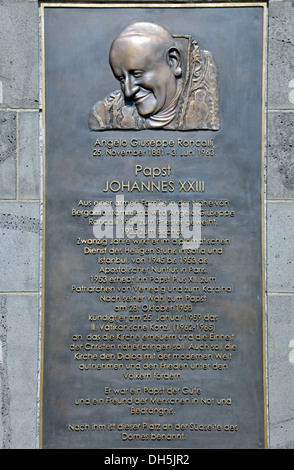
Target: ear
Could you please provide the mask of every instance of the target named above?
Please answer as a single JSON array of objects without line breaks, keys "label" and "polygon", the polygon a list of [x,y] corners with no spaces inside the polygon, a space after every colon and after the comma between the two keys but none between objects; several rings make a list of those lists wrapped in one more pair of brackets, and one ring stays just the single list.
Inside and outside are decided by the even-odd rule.
[{"label": "ear", "polygon": [[182,74],[181,63],[181,56],[179,50],[175,47],[173,47],[168,50],[167,55],[167,62],[172,70],[173,74],[177,77],[178,77]]}]

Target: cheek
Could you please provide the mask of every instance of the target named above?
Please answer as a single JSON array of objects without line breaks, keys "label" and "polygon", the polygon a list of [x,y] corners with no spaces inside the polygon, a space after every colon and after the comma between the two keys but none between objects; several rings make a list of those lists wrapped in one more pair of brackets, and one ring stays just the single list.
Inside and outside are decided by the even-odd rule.
[{"label": "cheek", "polygon": [[153,74],[148,77],[148,81],[153,92],[153,93],[156,97],[160,99],[164,99],[166,94],[168,81],[170,76],[170,70],[166,70],[166,69],[167,68],[163,67],[159,69],[158,69],[156,74]]},{"label": "cheek", "polygon": [[159,105],[163,104],[165,100],[166,93],[165,89],[160,82],[159,84],[155,84],[153,88],[153,94],[158,104]]},{"label": "cheek", "polygon": [[151,91],[152,91],[155,96],[161,95],[163,87],[160,73],[159,73],[155,75],[152,73],[148,74],[145,74],[144,79],[140,80],[139,86],[145,87]]}]

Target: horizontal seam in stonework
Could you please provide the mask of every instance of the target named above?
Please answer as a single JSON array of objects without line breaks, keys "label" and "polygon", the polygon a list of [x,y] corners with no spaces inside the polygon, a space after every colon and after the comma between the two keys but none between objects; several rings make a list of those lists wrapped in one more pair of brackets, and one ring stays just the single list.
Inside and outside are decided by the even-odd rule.
[{"label": "horizontal seam in stonework", "polygon": [[290,113],[294,112],[294,108],[292,109],[269,109],[266,111],[271,112],[278,112],[282,113],[282,112],[286,113]]},{"label": "horizontal seam in stonework", "polygon": [[0,296],[7,295],[40,295],[41,293],[41,291],[20,291],[2,292],[0,290]]},{"label": "horizontal seam in stonework", "polygon": [[0,112],[40,112],[41,109],[39,108],[1,108],[0,106]]},{"label": "horizontal seam in stonework", "polygon": [[293,296],[294,294],[294,292],[267,292],[265,293],[269,296]]},{"label": "horizontal seam in stonework", "polygon": [[0,203],[38,203],[42,201],[39,199],[19,199],[16,198],[12,199],[0,199]]},{"label": "horizontal seam in stonework", "polygon": [[294,200],[290,199],[267,199],[266,202],[271,203],[294,203]]}]

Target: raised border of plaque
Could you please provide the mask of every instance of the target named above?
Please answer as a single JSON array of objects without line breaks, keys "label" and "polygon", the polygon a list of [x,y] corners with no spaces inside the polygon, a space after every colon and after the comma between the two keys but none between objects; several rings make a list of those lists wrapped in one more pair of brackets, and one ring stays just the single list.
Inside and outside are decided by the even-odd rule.
[{"label": "raised border of plaque", "polygon": [[[154,3],[138,4],[119,3],[103,4],[69,4],[41,2],[42,37],[43,115],[43,240],[42,263],[42,306],[40,416],[40,448],[95,448],[146,449],[151,450],[197,448],[242,448],[241,438],[252,433],[255,437],[245,439],[244,447],[267,448],[266,349],[265,276],[264,160],[265,156],[265,100],[267,3],[256,3],[158,4]],[[65,291],[76,282],[87,282],[81,279],[74,280],[72,272],[79,276],[95,278],[92,264],[89,272],[85,256],[80,256],[76,247],[69,247],[79,232],[86,233],[80,213],[73,223],[66,212],[77,203],[76,199],[93,200],[95,180],[89,174],[101,155],[99,170],[96,164],[97,173],[105,183],[99,188],[100,196],[117,196],[123,186],[116,171],[117,163],[121,164],[121,177],[126,179],[133,170],[142,187],[145,178],[156,178],[163,175],[163,168],[153,157],[163,157],[165,176],[175,171],[181,181],[180,190],[197,192],[196,199],[217,200],[217,192],[204,193],[204,186],[215,170],[210,160],[206,170],[203,163],[200,180],[184,184],[182,179],[188,176],[176,160],[179,155],[173,148],[180,139],[182,144],[187,135],[196,148],[188,147],[189,156],[185,145],[181,157],[198,156],[203,156],[207,150],[219,153],[220,157],[236,152],[240,158],[240,166],[232,165],[232,175],[236,175],[236,186],[241,183],[240,167],[248,179],[253,178],[254,169],[259,173],[244,198],[256,203],[256,209],[246,215],[247,205],[237,198],[237,188],[233,187],[232,211],[239,208],[241,215],[231,230],[239,243],[226,257],[228,269],[235,273],[237,286],[242,293],[232,305],[237,309],[240,301],[244,302],[247,296],[249,307],[239,306],[245,313],[238,316],[237,345],[233,344],[235,334],[229,330],[230,321],[234,322],[233,307],[229,307],[230,301],[217,298],[208,310],[200,310],[203,322],[205,315],[211,319],[205,323],[193,323],[193,327],[210,328],[223,336],[223,341],[217,342],[220,348],[227,346],[237,349],[213,352],[214,357],[223,357],[223,369],[206,374],[201,370],[196,381],[191,379],[191,371],[178,374],[178,380],[129,380],[121,378],[121,371],[102,372],[101,379],[98,372],[76,370],[77,365],[81,366],[78,358],[73,359],[79,348],[85,348],[83,336],[93,334],[98,326],[93,317],[87,331],[85,325],[94,309],[93,301],[86,299],[87,294],[76,295]],[[136,106],[126,106],[126,73],[123,85],[118,84],[118,91],[111,86],[118,77],[112,76],[119,67],[117,57],[115,65],[108,63],[109,45],[119,22],[117,11],[122,12],[121,31],[127,26],[129,13],[132,19],[138,16],[140,20],[166,24],[173,19],[170,31],[181,54],[185,48],[181,44],[187,41],[195,47],[189,50],[195,61],[190,62],[185,58],[184,72],[185,78],[181,91],[186,108],[170,120],[171,107],[164,113],[153,116],[149,113],[146,120],[138,97]],[[226,125],[230,112],[228,103],[224,111],[223,98],[229,96],[229,85],[225,83],[224,73],[230,66],[229,53],[224,53],[220,60],[217,53],[221,46],[214,47],[214,41],[219,40],[223,47],[228,47],[229,41],[225,42],[224,32],[229,23],[223,11],[240,12],[258,9],[261,13],[251,26],[258,41],[258,64],[251,63],[249,55],[245,55],[251,75],[256,70],[260,75],[260,83],[251,85],[258,88],[255,96],[252,92],[251,100],[258,96],[260,100],[256,106],[258,116],[250,128],[250,133],[260,139],[257,155],[260,160],[246,166],[245,152],[237,150],[237,140],[245,146],[245,140],[241,138],[241,132],[232,144]],[[239,220],[245,220],[250,225],[248,245],[244,242],[247,251],[257,233],[255,256],[259,259],[259,271],[255,278],[246,263],[245,256],[240,256],[241,272],[244,262],[244,280],[232,261],[241,249],[242,231],[236,228]],[[192,12],[201,11],[202,19],[208,24],[209,12],[220,12],[220,16],[214,15],[214,21],[219,20],[221,33],[217,34],[217,26],[209,26],[214,35],[210,41],[205,41],[205,26],[198,35],[195,26],[195,38],[190,37],[192,19],[188,19],[188,10]],[[253,356],[248,358],[248,365],[243,363],[238,351],[249,354],[249,348],[262,355],[256,362],[256,369],[250,377],[247,393],[252,393],[253,406],[248,400],[242,402],[246,392],[231,383],[242,381],[242,374],[240,370],[243,366],[248,377],[254,366]],[[169,404],[165,409],[165,417],[142,414],[142,403],[154,403],[155,390],[163,395]],[[141,138],[161,142],[148,153],[141,154],[145,159],[135,160],[134,149],[130,139],[136,139],[136,152]],[[237,37],[236,31],[240,28],[240,36],[245,40],[249,20],[244,13],[240,21],[233,14],[232,40]],[[105,59],[99,56],[103,49],[100,45],[96,64],[101,71],[94,71],[95,43],[105,32],[108,25],[110,30],[105,35]],[[104,327],[120,321],[112,311],[115,303],[105,305]],[[212,272],[203,277],[214,282],[219,275],[225,277],[228,273],[212,260]],[[61,10],[74,13],[69,20],[73,22],[66,33],[59,33],[63,20],[59,15]],[[102,14],[101,24],[102,32],[94,32],[95,21],[84,14],[91,10],[98,17]],[[224,185],[229,183],[225,179],[226,166],[232,161],[226,156],[219,166],[220,178],[224,177]],[[132,354],[123,363],[125,372],[130,363],[139,365],[139,354]],[[228,197],[230,193],[220,183],[216,190],[224,192],[218,196],[229,206]],[[232,375],[225,379],[226,363],[236,356]],[[169,321],[169,328],[178,334],[174,336],[181,345],[179,330],[180,324]],[[192,92],[205,103],[202,108],[193,108]],[[84,80],[85,90],[81,88],[76,109],[71,100]],[[241,59],[232,73],[242,82]],[[214,326],[212,317],[222,318],[224,329]],[[115,350],[124,340],[111,340],[108,332],[108,340]],[[204,328],[199,335],[203,339],[201,344],[212,352],[211,344],[205,343]],[[191,312],[199,314],[198,304],[193,296]],[[119,159],[122,153],[111,154],[112,149],[122,152],[128,150],[123,163]],[[255,410],[258,415],[255,424],[258,430],[250,429]],[[220,112],[215,114],[207,108],[207,103],[213,103],[213,110],[220,108]],[[243,289],[252,274],[255,285]],[[81,321],[79,316],[84,304],[87,318]],[[178,398],[177,407],[171,405],[170,394]],[[176,18],[180,19],[180,12],[183,16],[181,25],[175,31]],[[226,305],[229,311],[228,318],[220,317]],[[128,186],[129,194],[138,189],[137,180],[135,186]],[[141,160],[145,163],[152,157],[152,164],[147,167],[141,166]],[[74,31],[75,26],[77,35],[82,35],[80,49]],[[236,104],[229,119],[235,120],[237,109]],[[168,367],[167,355],[163,355],[163,369]],[[220,224],[220,231],[225,240],[226,227]],[[199,132],[204,146],[195,143]],[[140,404],[131,415],[130,404]],[[117,396],[111,396],[115,387],[120,390]],[[165,129],[156,127],[166,119]],[[49,10],[54,13],[50,21],[46,15]],[[169,302],[161,295],[161,302],[166,306]],[[74,66],[74,49],[79,63]],[[256,227],[251,227],[255,216],[258,220]],[[158,367],[160,360],[158,355],[153,367]],[[245,430],[240,431],[242,418],[245,423]],[[243,97],[240,101],[240,113],[245,102]],[[224,390],[217,396],[220,382]],[[197,115],[196,124],[188,119]],[[75,187],[79,188],[79,197],[75,197]],[[223,140],[217,138],[217,133],[220,129]],[[171,156],[174,169],[168,167]],[[87,28],[81,28],[81,24],[85,19]],[[56,107],[56,123],[54,124],[54,107]],[[257,396],[252,389],[255,385],[258,389]],[[249,153],[255,150],[248,143]],[[155,263],[155,256],[146,263]],[[209,79],[204,76],[203,69],[207,71]],[[230,121],[230,129],[233,133],[234,125]],[[254,135],[254,125],[260,126]],[[121,432],[126,425],[130,431]],[[78,12],[83,12],[83,20],[79,17]],[[84,58],[88,47],[89,58]],[[203,212],[204,217],[208,212],[209,206]],[[170,62],[176,58],[174,53],[170,58]],[[252,116],[246,107],[246,116]],[[252,299],[248,299],[248,292],[252,293]],[[190,171],[196,170],[193,162]],[[258,308],[258,314],[254,315],[253,310]],[[190,24],[185,31],[185,21]],[[192,317],[187,317],[190,327]],[[82,153],[83,163],[78,162]],[[54,46],[57,55],[53,59]],[[75,214],[81,209],[75,206]],[[87,194],[88,177],[90,190]],[[131,154],[133,158],[124,163]],[[179,247],[177,255],[183,254]],[[113,357],[117,358],[120,353],[116,352]],[[73,56],[64,56],[69,51]],[[105,83],[100,83],[105,74]],[[98,377],[101,383],[95,386]],[[233,389],[230,397],[230,382]],[[110,252],[108,246],[103,253]],[[94,150],[101,152],[94,156]],[[73,76],[73,84],[68,80]],[[89,78],[90,70],[94,77]],[[178,436],[173,439],[165,436]],[[101,232],[93,230],[94,235]],[[244,183],[242,190],[247,191]],[[75,117],[75,108],[79,114]],[[194,258],[198,264],[200,258]],[[59,128],[64,122],[64,129]],[[84,127],[81,132],[78,126]],[[122,401],[115,403],[116,398]],[[68,117],[73,112],[73,118]],[[74,79],[79,81],[77,86]]]}]

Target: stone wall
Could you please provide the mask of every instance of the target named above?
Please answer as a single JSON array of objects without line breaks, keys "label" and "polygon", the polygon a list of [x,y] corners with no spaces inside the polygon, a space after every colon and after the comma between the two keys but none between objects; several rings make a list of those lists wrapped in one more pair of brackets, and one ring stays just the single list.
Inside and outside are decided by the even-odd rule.
[{"label": "stone wall", "polygon": [[[1,230],[0,257],[0,393],[1,408],[0,429],[0,449],[38,449],[38,407],[39,390],[41,274],[42,180],[42,108],[40,88],[40,51],[41,47],[40,26],[40,4],[35,0],[0,0],[0,226]],[[267,125],[266,174],[266,218],[265,222],[266,244],[267,355],[268,411],[268,448],[294,448],[294,400],[293,396],[294,376],[294,245],[292,232],[294,225],[294,161],[293,156],[294,134],[294,3],[289,0],[268,1],[267,107],[266,112]]]},{"label": "stone wall", "polygon": [[267,266],[267,280],[266,284],[267,300],[267,352],[269,439],[269,448],[294,448],[294,421],[293,406],[294,362],[293,352],[294,344],[294,279],[293,236],[291,235],[294,222],[294,163],[292,147],[293,143],[294,107],[293,82],[294,70],[294,3],[290,1],[269,1],[268,49],[267,67],[268,79],[267,134],[266,182],[267,186],[266,200]]}]

